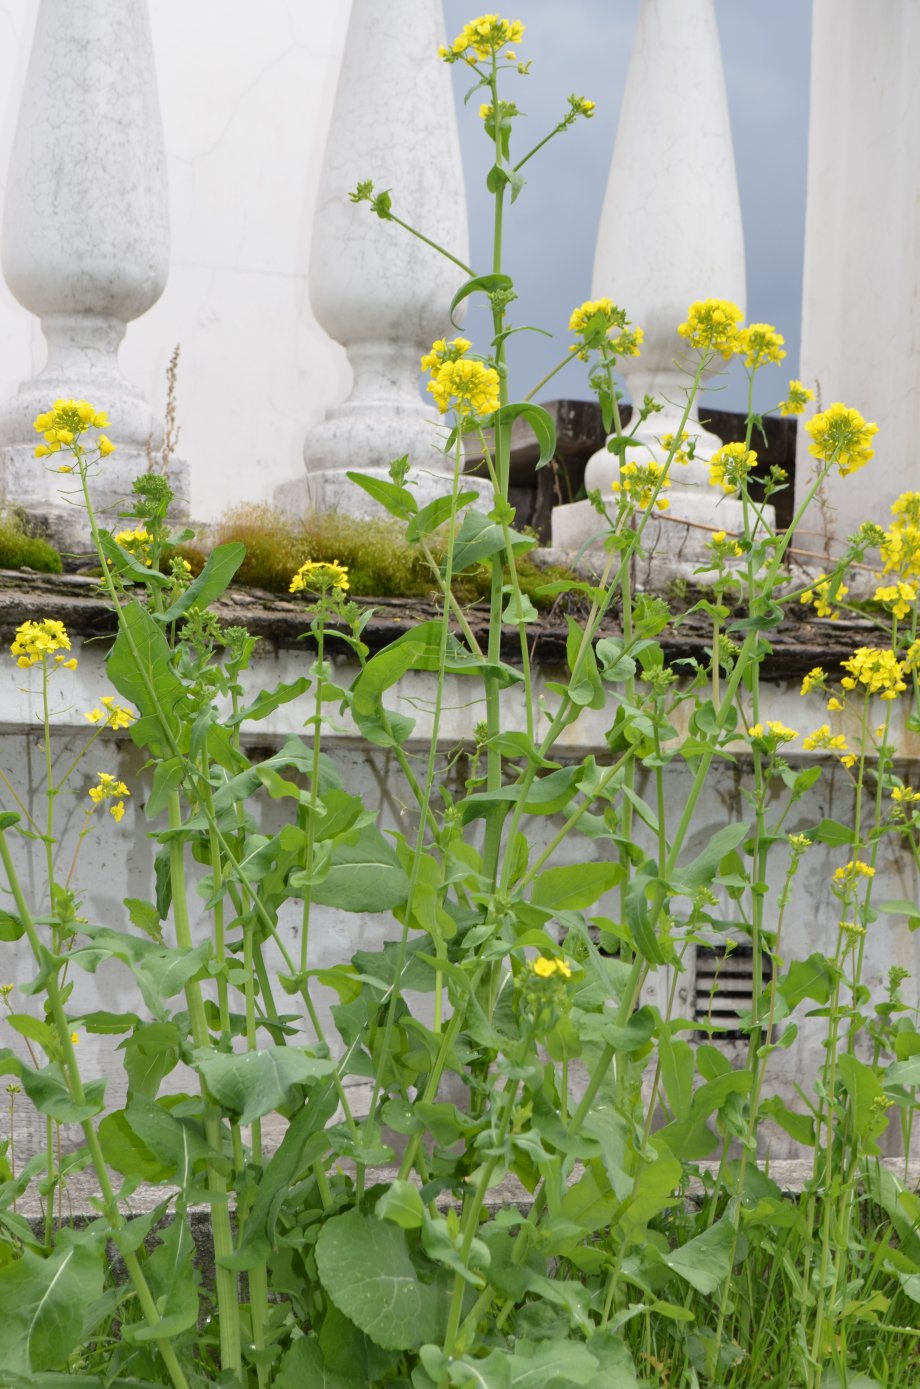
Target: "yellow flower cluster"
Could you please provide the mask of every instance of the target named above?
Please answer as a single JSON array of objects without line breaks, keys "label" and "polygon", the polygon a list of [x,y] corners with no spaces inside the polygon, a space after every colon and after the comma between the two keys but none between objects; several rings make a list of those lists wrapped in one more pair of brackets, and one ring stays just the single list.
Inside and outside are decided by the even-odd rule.
[{"label": "yellow flower cluster", "polygon": [[857,760],[856,755],[849,751],[846,739],[842,734],[832,735],[829,724],[824,724],[802,739],[802,747],[806,751],[826,750],[838,755],[843,765],[848,768],[853,766]]},{"label": "yellow flower cluster", "polygon": [[500,380],[496,370],[477,360],[461,357],[454,360],[447,360],[434,370],[427,389],[432,395],[440,413],[445,414],[451,407],[460,417],[485,417],[498,410],[500,403]]},{"label": "yellow flower cluster", "polygon": [[293,576],[289,588],[290,593],[305,591],[316,593],[323,593],[336,588],[344,593],[349,589],[348,569],[337,561],[329,562],[318,562],[306,561]]},{"label": "yellow flower cluster", "polygon": [[422,372],[430,371],[435,373],[445,362],[456,360],[463,356],[471,347],[471,342],[465,338],[457,337],[448,344],[444,339],[436,340],[427,354],[423,355],[420,361],[420,368]]},{"label": "yellow flower cluster", "polygon": [[[45,457],[60,450],[64,446],[69,447],[89,428],[106,428],[109,423],[107,414],[98,411],[87,401],[67,399],[56,400],[52,409],[37,416],[34,422],[34,430],[43,436],[44,442],[35,447],[35,457]],[[101,434],[95,443],[102,457],[106,457],[116,448],[107,437]]]},{"label": "yellow flower cluster", "polygon": [[[52,619],[44,619],[39,621],[29,620],[19,625],[10,648],[11,654],[17,658],[17,665],[25,669],[44,661],[47,657],[61,650],[69,651],[71,647],[70,639],[62,622]],[[54,663],[75,670],[78,661],[57,655]]]},{"label": "yellow flower cluster", "polygon": [[755,323],[745,327],[738,332],[737,352],[744,355],[745,366],[755,369],[770,363],[780,363],[785,357],[784,338],[771,324]]},{"label": "yellow flower cluster", "polygon": [[908,525],[920,526],[920,492],[910,491],[899,495],[891,507],[892,515],[896,518],[892,525],[896,527]]},{"label": "yellow flower cluster", "polygon": [[743,553],[741,545],[733,538],[729,538],[726,531],[715,531],[707,545],[717,558],[722,559],[739,558]]},{"label": "yellow flower cluster", "polygon": [[814,400],[815,396],[813,391],[808,388],[800,381],[792,378],[789,383],[789,390],[786,400],[780,404],[780,412],[782,416],[799,415],[803,413],[808,403]]},{"label": "yellow flower cluster", "polygon": [[[485,61],[509,44],[519,44],[523,35],[524,26],[521,22],[502,19],[496,14],[486,14],[466,24],[449,49],[443,47],[439,48],[439,56],[448,61],[455,61],[459,59]],[[515,54],[509,53],[505,57],[513,58]],[[470,58],[470,49],[475,57]]]},{"label": "yellow flower cluster", "polygon": [[759,722],[748,728],[748,735],[755,739],[769,741],[773,740],[776,744],[793,741],[799,736],[797,731],[786,726],[779,721],[767,721],[766,725]]},{"label": "yellow flower cluster", "polygon": [[875,590],[874,600],[883,604],[893,615],[896,619],[901,620],[908,616],[917,597],[917,586],[900,580],[896,584],[880,586]]},{"label": "yellow flower cluster", "polygon": [[[831,591],[833,582],[822,575],[812,586],[801,594],[799,600],[801,604],[813,605],[818,617],[839,620],[840,613],[832,607]],[[848,586],[839,582],[833,594],[833,601],[842,600],[849,592]]]},{"label": "yellow flower cluster", "polygon": [[670,486],[670,479],[663,477],[664,466],[652,461],[640,463],[628,462],[620,465],[618,479],[611,484],[613,492],[642,510],[648,509],[654,497],[655,508],[660,511],[667,510],[670,504],[669,498],[655,494]]},{"label": "yellow flower cluster", "polygon": [[96,806],[112,799],[115,803],[109,807],[110,813],[116,822],[120,822],[124,815],[125,809],[123,798],[131,794],[125,783],[109,774],[101,772],[97,774],[98,784],[89,790],[89,797]]},{"label": "yellow flower cluster", "polygon": [[690,304],[686,321],[678,326],[677,332],[687,341],[688,345],[704,352],[717,352],[727,361],[739,348],[739,325],[743,316],[740,308],[731,301],[720,299],[707,299]]},{"label": "yellow flower cluster", "polygon": [[758,460],[756,451],[746,448],[742,442],[724,444],[711,458],[709,464],[709,485],[721,487],[724,492],[728,494],[739,490]]},{"label": "yellow flower cluster", "polygon": [[95,725],[101,724],[105,727],[115,730],[127,728],[134,722],[136,716],[131,710],[124,706],[116,704],[113,696],[103,696],[99,698],[102,709],[95,707],[83,716],[91,723]]},{"label": "yellow flower cluster", "polygon": [[868,423],[857,410],[837,402],[830,405],[827,410],[816,414],[805,426],[812,440],[808,451],[824,463],[836,462],[841,476],[846,476],[865,465],[875,454],[870,442],[878,430],[877,425]]},{"label": "yellow flower cluster", "polygon": [[911,804],[920,801],[920,793],[909,786],[893,788],[891,792],[891,799],[898,805]]},{"label": "yellow flower cluster", "polygon": [[869,694],[878,694],[884,700],[894,700],[908,688],[903,680],[904,668],[891,649],[863,647],[857,649],[852,657],[841,664],[850,673],[840,681],[845,689],[852,690],[859,684],[863,685]]},{"label": "yellow flower cluster", "polygon": [[800,693],[803,697],[810,693],[812,689],[818,689],[822,690],[826,687],[827,676],[825,671],[820,667],[813,667],[806,675],[803,680]]},{"label": "yellow flower cluster", "polygon": [[896,571],[904,578],[913,575],[920,575],[920,492],[905,492],[896,499],[891,508],[893,519],[890,530],[884,533],[880,548],[885,573]]},{"label": "yellow flower cluster", "polygon": [[845,866],[837,868],[834,872],[834,881],[850,886],[857,882],[861,877],[870,879],[875,876],[875,868],[858,859],[849,861]]},{"label": "yellow flower cluster", "polygon": [[644,334],[642,328],[630,324],[625,311],[608,298],[585,301],[571,312],[568,328],[582,340],[570,345],[569,352],[578,352],[582,360],[587,360],[591,350],[603,346],[615,355],[622,357],[639,356]]},{"label": "yellow flower cluster", "polygon": [[532,971],[538,978],[547,979],[559,976],[565,979],[571,978],[572,972],[571,968],[566,961],[539,955],[533,962],[531,966]]},{"label": "yellow flower cluster", "polygon": [[687,465],[695,457],[696,436],[689,435],[687,431],[682,431],[678,439],[673,433],[662,434],[659,439],[659,443],[662,449],[669,454],[673,451],[672,463]]},{"label": "yellow flower cluster", "polygon": [[126,529],[116,533],[113,538],[121,547],[125,549],[135,558],[150,567],[151,563],[149,547],[153,539],[144,526],[141,525],[134,529]]}]

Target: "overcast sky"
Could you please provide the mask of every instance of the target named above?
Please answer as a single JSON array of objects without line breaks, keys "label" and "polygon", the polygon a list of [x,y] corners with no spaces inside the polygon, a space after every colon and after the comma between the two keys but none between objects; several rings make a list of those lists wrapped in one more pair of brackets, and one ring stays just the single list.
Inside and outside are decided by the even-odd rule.
[{"label": "overcast sky", "polygon": [[[533,334],[516,334],[511,369],[512,398],[522,395],[557,361],[569,339],[564,329],[571,308],[589,297],[597,230],[640,0],[523,0],[500,13],[527,26],[519,57],[534,60],[531,76],[509,80],[509,95],[528,116],[526,134],[518,137],[521,154],[558,120],[570,91],[596,100],[597,114],[558,137],[528,165],[528,183],[509,214],[505,263],[520,296],[512,310],[514,323],[560,329],[561,336],[552,341]],[[788,376],[798,372],[807,137],[811,0],[716,0],[744,227],[747,267],[747,320],[773,322],[785,335],[788,353],[781,372],[767,372],[760,407],[773,405]],[[469,203],[472,265],[488,271],[491,260],[491,200],[483,185],[491,160],[478,113],[479,95],[464,109],[461,98],[470,85],[468,72],[458,64],[453,70]],[[575,364],[548,387],[549,394],[577,398],[589,395],[584,369]],[[449,40],[478,12],[467,0],[443,0]],[[742,378],[733,373],[712,403],[718,409],[744,409]],[[470,312],[464,330],[480,348],[491,336],[483,309]]]}]

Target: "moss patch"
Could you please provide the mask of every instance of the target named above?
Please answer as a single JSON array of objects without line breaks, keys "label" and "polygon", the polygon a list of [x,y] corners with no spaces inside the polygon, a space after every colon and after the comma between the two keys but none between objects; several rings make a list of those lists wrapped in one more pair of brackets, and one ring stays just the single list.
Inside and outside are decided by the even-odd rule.
[{"label": "moss patch", "polygon": [[17,570],[25,568],[40,572],[57,574],[62,572],[61,555],[46,541],[29,533],[23,518],[15,509],[0,511],[0,569]]},{"label": "moss patch", "polygon": [[[247,554],[237,576],[238,582],[278,593],[287,593],[293,573],[307,560],[338,562],[348,567],[351,596],[378,598],[387,597],[428,598],[437,593],[437,584],[426,558],[419,547],[406,545],[401,524],[387,520],[359,520],[335,512],[294,521],[269,505],[243,505],[228,511],[214,529],[213,538],[216,544],[239,540],[246,546]],[[552,579],[577,577],[566,570],[542,570],[525,556],[517,562],[521,587],[538,608],[551,606],[554,600],[534,592]],[[453,588],[460,602],[474,603],[489,596],[490,570],[487,564],[477,564],[456,577]],[[180,550],[196,570],[204,560],[203,552],[186,545]],[[436,563],[443,561],[444,538],[430,537],[430,547]]]}]

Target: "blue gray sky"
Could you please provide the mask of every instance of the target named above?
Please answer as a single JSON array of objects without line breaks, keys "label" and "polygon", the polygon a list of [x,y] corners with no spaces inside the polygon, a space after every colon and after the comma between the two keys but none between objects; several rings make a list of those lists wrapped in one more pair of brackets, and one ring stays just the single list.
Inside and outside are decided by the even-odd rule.
[{"label": "blue gray sky", "polygon": [[[527,166],[528,183],[507,216],[506,267],[520,295],[511,312],[515,324],[533,324],[557,332],[554,340],[523,333],[512,338],[511,385],[513,397],[524,394],[561,356],[569,339],[565,328],[571,308],[590,296],[595,242],[640,0],[522,0],[499,12],[527,26],[519,57],[534,60],[530,77],[510,79],[508,94],[528,116],[516,126],[521,155],[558,121],[570,91],[596,100],[597,114],[556,138]],[[785,335],[788,355],[781,368],[765,371],[756,405],[766,410],[782,395],[788,377],[798,374],[807,139],[811,0],[716,0],[744,227],[747,268],[747,320],[772,322]],[[478,116],[479,94],[463,107],[470,74],[458,64],[453,70],[469,203],[472,266],[488,271],[491,261],[491,199],[483,183],[492,158]],[[575,363],[550,384],[549,396],[588,397],[585,368]],[[744,409],[743,377],[733,370],[711,403],[719,409]],[[443,0],[449,40],[478,12],[467,0]],[[486,311],[476,306],[468,315],[464,330],[479,347],[491,338]]]}]

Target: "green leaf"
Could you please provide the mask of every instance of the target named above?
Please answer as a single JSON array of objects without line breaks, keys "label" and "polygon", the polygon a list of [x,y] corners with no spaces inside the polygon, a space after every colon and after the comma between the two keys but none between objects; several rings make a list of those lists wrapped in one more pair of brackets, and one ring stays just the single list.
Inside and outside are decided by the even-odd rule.
[{"label": "green leaf", "polygon": [[[593,1337],[590,1349],[579,1342],[548,1340],[535,1342],[517,1339],[511,1361],[510,1389],[561,1389],[565,1386],[583,1386],[591,1384],[599,1368],[599,1362],[591,1352],[593,1345]],[[621,1389],[622,1381],[607,1379],[607,1384]]]},{"label": "green leaf", "polygon": [[124,1176],[134,1176],[144,1182],[162,1182],[170,1177],[175,1168],[155,1156],[134,1131],[129,1123],[124,1110],[115,1110],[106,1115],[99,1123],[97,1132],[104,1156],[108,1165]]},{"label": "green leaf", "polygon": [[409,544],[416,542],[435,531],[448,520],[454,511],[459,512],[462,508],[479,499],[479,491],[465,491],[458,494],[455,500],[452,495],[437,497],[413,515],[406,528],[406,540]]},{"label": "green leaf", "polygon": [[346,475],[348,479],[357,485],[395,517],[402,520],[408,520],[418,512],[418,506],[416,500],[410,489],[398,485],[392,482],[370,476],[354,471],[348,471]]},{"label": "green leaf", "polygon": [[[453,556],[453,573],[459,573],[473,565],[505,551],[505,539],[501,526],[488,516],[474,509],[466,512],[456,538]],[[529,548],[537,543],[535,538],[524,536],[511,529],[509,536],[513,550]],[[446,571],[442,565],[442,575]]]},{"label": "green leaf", "polygon": [[198,1275],[193,1262],[194,1244],[185,1218],[177,1214],[162,1233],[160,1243],[143,1266],[155,1297],[161,1319],[154,1328],[142,1323],[132,1323],[122,1327],[124,1340],[134,1343],[145,1343],[166,1337],[173,1338],[195,1326],[198,1318]]},{"label": "green leaf", "polygon": [[[409,880],[388,840],[375,828],[367,826],[339,841],[333,849],[329,871],[322,880],[311,887],[311,899],[314,903],[333,906],[348,912],[385,911],[403,905],[408,898]],[[292,888],[302,889],[307,881],[305,873],[292,873],[290,881]]]},{"label": "green leaf", "polygon": [[161,814],[167,807],[170,798],[181,785],[186,776],[186,766],[184,760],[177,757],[157,761],[154,772],[151,791],[144,808],[146,817],[151,820]]},{"label": "green leaf", "polygon": [[145,565],[126,549],[119,545],[108,530],[100,528],[99,533],[100,548],[113,569],[123,578],[149,586],[167,586],[170,582],[169,577]]},{"label": "green leaf", "polygon": [[56,1049],[57,1035],[55,1029],[45,1021],[35,1018],[28,1014],[11,1013],[6,1015],[5,1021],[15,1032],[40,1046],[50,1055]]},{"label": "green leaf", "polygon": [[532,904],[553,911],[565,909],[578,910],[591,906],[605,893],[621,882],[625,876],[625,866],[614,862],[587,862],[548,869],[538,875],[533,882],[531,897]]},{"label": "green leaf", "polygon": [[85,1100],[81,1103],[71,1097],[70,1089],[60,1066],[55,1062],[40,1070],[34,1070],[23,1062],[20,1072],[23,1088],[36,1109],[53,1119],[66,1123],[82,1123],[102,1110],[104,1103],[105,1079],[98,1079],[84,1085]]},{"label": "green leaf", "polygon": [[470,295],[477,292],[481,292],[488,295],[498,291],[513,291],[513,281],[508,275],[498,273],[481,276],[475,277],[465,282],[456,293],[450,305],[449,312],[450,321],[456,328],[460,327],[453,318],[454,309]]},{"label": "green leaf", "polygon": [[323,1355],[318,1339],[313,1335],[300,1337],[292,1343],[282,1358],[277,1375],[273,1382],[276,1389],[323,1389],[366,1389],[367,1380],[357,1380],[330,1370]]},{"label": "green leaf", "polygon": [[148,611],[132,599],[120,609],[118,635],[106,663],[108,677],[119,693],[137,705],[142,715],[153,721],[145,725],[145,739],[154,747],[168,731],[174,734],[185,700],[185,688],[172,667],[170,650],[160,627]]},{"label": "green leaf", "polygon": [[209,556],[202,571],[190,586],[183,592],[159,618],[162,623],[168,623],[176,620],[191,608],[205,609],[224,593],[246,556],[246,547],[242,542],[233,541],[215,547]]},{"label": "green leaf", "polygon": [[124,1066],[128,1079],[129,1096],[154,1100],[164,1077],[172,1071],[178,1063],[180,1051],[180,1033],[178,1027],[172,1022],[141,1023],[119,1047],[125,1054]]},{"label": "green leaf", "polygon": [[832,847],[840,847],[853,845],[856,841],[856,833],[852,825],[848,825],[832,819],[824,818],[814,827],[800,832],[805,834],[814,842],[819,842]]},{"label": "green leaf", "polygon": [[18,917],[6,911],[0,911],[0,942],[13,942],[20,939],[24,933],[24,927]]},{"label": "green leaf", "polygon": [[293,701],[309,689],[311,682],[309,678],[304,676],[290,683],[281,683],[272,690],[261,690],[255,700],[225,721],[228,727],[235,727],[246,721],[255,721],[263,719],[283,705]]},{"label": "green leaf", "polygon": [[157,943],[162,944],[162,921],[154,905],[142,899],[127,898],[123,900],[123,904],[128,910],[130,922]]},{"label": "green leaf", "polygon": [[126,1120],[131,1129],[151,1153],[169,1168],[172,1179],[185,1192],[194,1187],[193,1175],[197,1166],[208,1161],[209,1150],[199,1125],[187,1118],[174,1116],[162,1103],[153,1103],[139,1097],[130,1102],[125,1111]]},{"label": "green leaf", "polygon": [[0,1267],[0,1365],[5,1372],[24,1374],[66,1368],[68,1357],[84,1339],[85,1319],[93,1303],[103,1296],[104,1242],[97,1236],[64,1228],[58,1232],[55,1250],[45,1259],[25,1248],[19,1257]]},{"label": "green leaf", "polygon": [[[567,805],[577,784],[584,772],[584,768],[580,765],[562,768],[532,782],[528,791],[524,809],[529,814],[555,814]],[[466,797],[458,806],[462,823],[466,824],[473,819],[486,814],[495,804],[518,801],[522,791],[518,784],[512,784],[493,791],[475,793]]]},{"label": "green leaf", "polygon": [[528,402],[515,402],[502,407],[491,416],[487,422],[488,427],[511,427],[515,419],[522,418],[530,426],[536,437],[540,452],[536,468],[541,468],[547,464],[554,455],[556,447],[556,433],[555,422],[550,414],[541,406]]},{"label": "green leaf", "polygon": [[699,1292],[706,1296],[713,1294],[731,1274],[732,1257],[735,1246],[735,1238],[731,1222],[724,1218],[674,1251],[660,1255],[664,1263]]},{"label": "green leaf", "polygon": [[915,929],[920,920],[920,906],[906,899],[895,899],[879,904],[877,910],[883,913],[905,917],[908,921],[911,930]]},{"label": "green leaf", "polygon": [[197,1059],[196,1066],[215,1100],[235,1115],[241,1124],[247,1124],[282,1106],[291,1098],[295,1087],[310,1084],[317,1079],[329,1075],[335,1067],[330,1060],[319,1058],[298,1047],[273,1045],[256,1050],[235,1054],[209,1052]]},{"label": "green leaf", "polygon": [[426,1214],[418,1189],[413,1182],[402,1180],[393,1180],[377,1202],[374,1209],[377,1220],[387,1220],[405,1230],[421,1228]]},{"label": "green leaf", "polygon": [[657,938],[649,909],[647,893],[658,881],[656,864],[648,858],[634,874],[625,894],[626,917],[635,946],[649,963],[660,965],[666,961]]},{"label": "green leaf", "polygon": [[379,1221],[354,1209],[326,1220],[315,1245],[316,1266],[322,1286],[336,1307],[378,1345],[391,1350],[408,1350],[438,1339],[438,1294],[435,1286],[421,1283],[410,1260],[404,1232],[391,1223]]},{"label": "green leaf", "polygon": [[742,822],[725,826],[714,834],[702,852],[682,869],[678,869],[674,889],[690,896],[701,888],[710,884],[717,873],[721,862],[730,853],[748,836],[750,825]]}]

